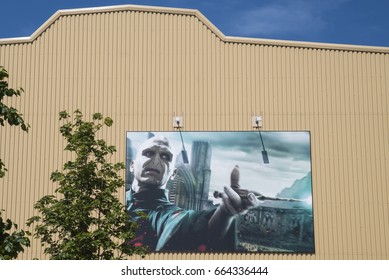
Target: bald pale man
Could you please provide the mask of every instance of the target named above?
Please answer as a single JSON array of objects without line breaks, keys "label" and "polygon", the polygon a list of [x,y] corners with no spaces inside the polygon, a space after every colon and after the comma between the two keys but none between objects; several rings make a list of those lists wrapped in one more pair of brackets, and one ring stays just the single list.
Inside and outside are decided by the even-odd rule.
[{"label": "bald pale man", "polygon": [[232,251],[236,250],[236,236],[234,226],[232,226],[235,216],[258,203],[255,195],[248,195],[249,205],[243,203],[239,195],[230,187],[224,187],[221,204],[216,209],[199,211],[182,209],[169,201],[166,185],[169,180],[174,178],[176,172],[175,165],[175,156],[168,139],[162,136],[156,136],[149,139],[142,144],[136,157],[131,163],[130,170],[134,174],[134,179],[131,190],[127,192],[127,210],[133,220],[138,222],[140,226],[135,239],[130,242],[136,246],[145,245],[153,251]]}]

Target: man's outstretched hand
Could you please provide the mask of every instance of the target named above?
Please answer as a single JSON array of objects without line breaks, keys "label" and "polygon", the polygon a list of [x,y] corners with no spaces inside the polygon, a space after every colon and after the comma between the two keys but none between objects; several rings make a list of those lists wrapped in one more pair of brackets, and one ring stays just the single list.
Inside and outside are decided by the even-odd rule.
[{"label": "man's outstretched hand", "polygon": [[212,238],[216,240],[220,240],[224,237],[228,230],[233,220],[234,216],[238,214],[243,213],[252,207],[258,205],[259,201],[253,193],[244,190],[245,193],[243,197],[242,194],[238,194],[240,189],[239,182],[240,176],[239,167],[235,166],[231,173],[230,186],[224,186],[224,192],[218,194],[222,199],[221,203],[211,218],[208,225]]}]

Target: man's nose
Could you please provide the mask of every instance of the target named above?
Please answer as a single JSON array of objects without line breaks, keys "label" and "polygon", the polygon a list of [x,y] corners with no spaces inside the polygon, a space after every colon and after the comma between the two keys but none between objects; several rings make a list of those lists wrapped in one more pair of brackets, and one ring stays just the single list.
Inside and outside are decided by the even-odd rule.
[{"label": "man's nose", "polygon": [[156,153],[154,157],[153,156],[153,161],[152,161],[154,165],[160,164],[161,160],[161,158],[159,154],[160,153]]}]

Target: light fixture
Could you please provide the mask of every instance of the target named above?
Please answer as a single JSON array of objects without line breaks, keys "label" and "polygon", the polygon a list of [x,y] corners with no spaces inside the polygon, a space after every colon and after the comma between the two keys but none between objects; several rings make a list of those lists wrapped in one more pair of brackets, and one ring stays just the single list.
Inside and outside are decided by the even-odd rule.
[{"label": "light fixture", "polygon": [[253,116],[252,119],[252,126],[255,128],[262,128],[262,116]]},{"label": "light fixture", "polygon": [[179,129],[183,127],[183,117],[179,116],[175,116],[174,118],[173,116],[173,127],[177,129]]},{"label": "light fixture", "polygon": [[174,118],[173,116],[173,127],[179,131],[182,144],[182,151],[181,151],[183,162],[186,164],[190,163],[189,162],[188,156],[185,147],[181,131],[181,129],[183,126],[183,117],[179,116],[175,116]]},{"label": "light fixture", "polygon": [[252,119],[252,126],[258,130],[260,141],[261,139],[262,147],[263,147],[262,154],[263,163],[265,164],[269,164],[269,158],[266,150],[265,147],[261,133],[260,129],[262,128],[262,116],[253,116]]}]

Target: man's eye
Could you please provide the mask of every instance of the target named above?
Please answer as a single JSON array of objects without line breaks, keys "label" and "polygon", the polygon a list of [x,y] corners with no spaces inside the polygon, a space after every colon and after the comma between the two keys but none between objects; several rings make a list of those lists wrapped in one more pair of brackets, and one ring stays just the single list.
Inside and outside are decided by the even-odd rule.
[{"label": "man's eye", "polygon": [[151,157],[155,154],[151,151],[146,151],[144,154],[144,156],[149,157]]},{"label": "man's eye", "polygon": [[168,154],[161,154],[161,158],[165,160],[170,161],[171,160],[171,156]]}]

